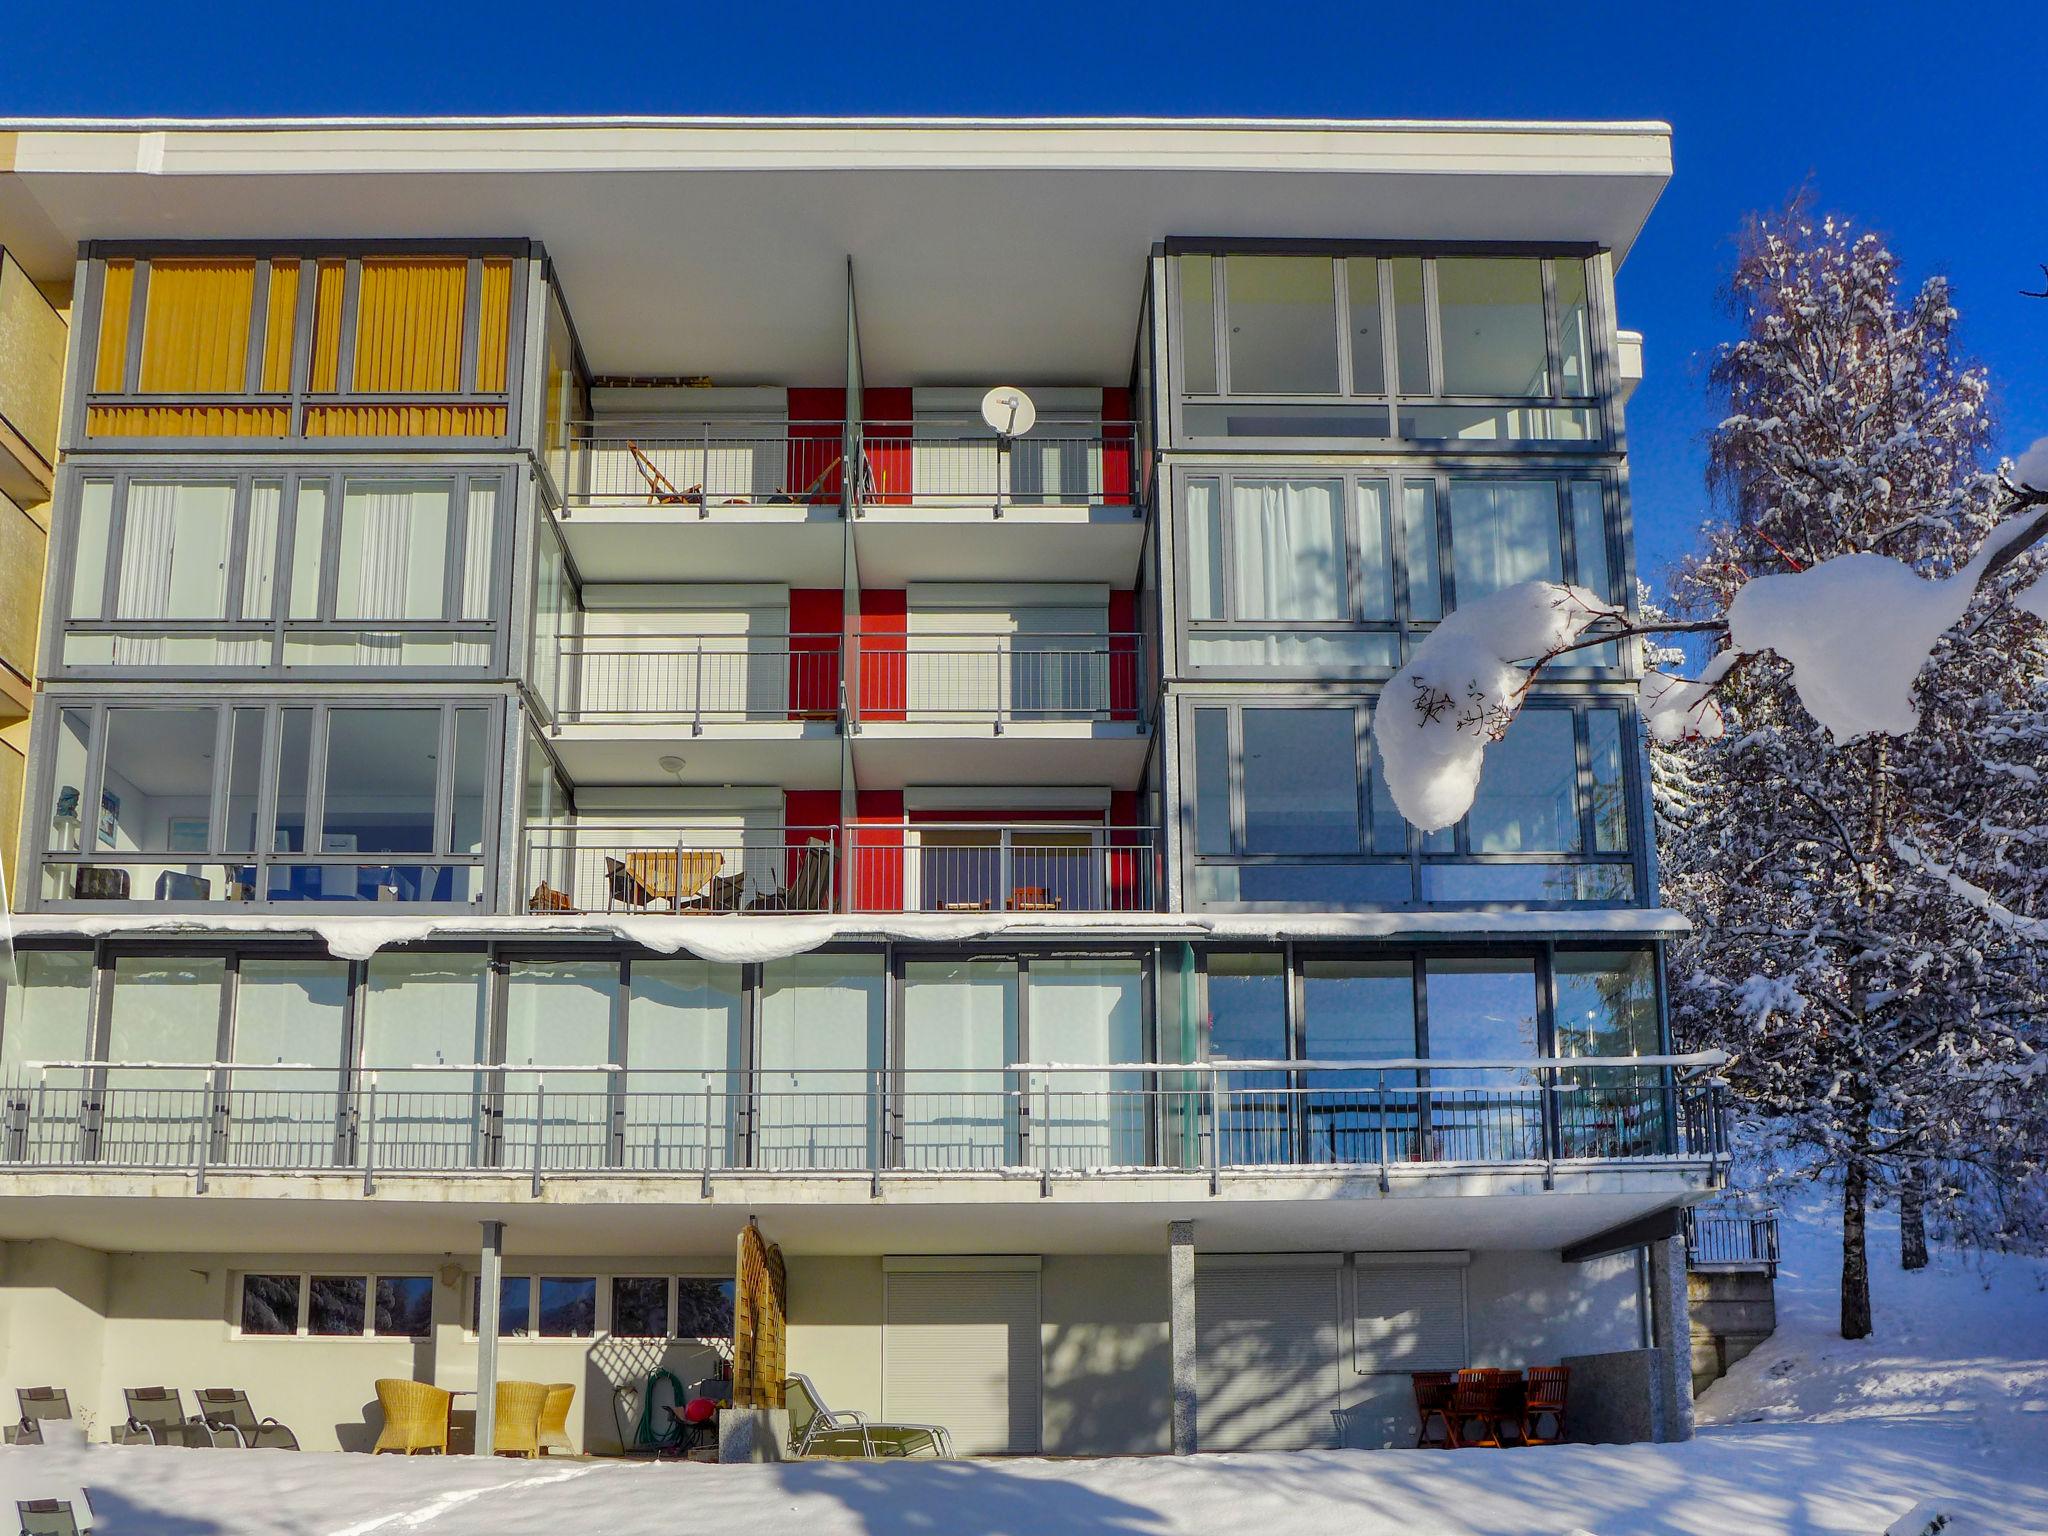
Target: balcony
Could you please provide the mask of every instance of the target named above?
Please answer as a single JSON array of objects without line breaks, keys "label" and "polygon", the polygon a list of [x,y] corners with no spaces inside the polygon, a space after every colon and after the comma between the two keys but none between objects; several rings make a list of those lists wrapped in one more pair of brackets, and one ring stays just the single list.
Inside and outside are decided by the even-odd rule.
[{"label": "balcony", "polygon": [[548,676],[538,680],[554,701],[556,750],[571,777],[582,783],[778,783],[791,788],[836,787],[838,781],[841,638],[836,632],[817,634],[663,632],[572,636],[561,639]]},{"label": "balcony", "polygon": [[0,494],[28,507],[50,499],[57,446],[67,334],[65,318],[47,301],[12,255],[0,248]]},{"label": "balcony", "polygon": [[530,1177],[535,1193],[553,1175],[682,1175],[702,1180],[742,1173],[833,1175],[1022,1175],[1044,1183],[1120,1172],[1207,1175],[1213,1191],[1225,1177],[1290,1171],[1374,1177],[1382,1190],[1419,1173],[1497,1169],[1534,1170],[1551,1180],[1561,1167],[1702,1165],[1717,1175],[1728,1155],[1717,1079],[1684,1073],[1681,1057],[1511,1063],[1455,1060],[1360,1063],[1021,1064],[984,1070],[790,1068],[758,1073],[629,1072],[616,1066],[425,1066],[380,1072],[206,1063],[54,1063],[5,1091],[4,1161],[15,1170],[136,1170],[190,1174],[202,1189],[209,1175],[240,1172],[349,1174],[369,1190],[380,1180],[481,1173]]},{"label": "balcony", "polygon": [[967,784],[1051,784],[1085,782],[1132,786],[1141,770],[1149,734],[1140,636],[1134,633],[945,633],[913,630],[909,633],[867,633],[860,636],[850,722],[860,783],[867,788],[895,788],[917,782]]},{"label": "balcony", "polygon": [[783,581],[795,586],[838,587],[844,579],[845,511],[853,511],[863,581],[895,587],[921,580],[1101,581],[1107,572],[1126,585],[1138,566],[1144,526],[1133,501],[1134,428],[1098,420],[1048,421],[1028,436],[1005,443],[979,422],[932,421],[856,424],[733,416],[703,420],[605,418],[570,424],[561,530],[584,581]]},{"label": "balcony", "polygon": [[747,832],[705,827],[668,829],[622,841],[608,828],[532,827],[525,834],[524,901],[529,912],[663,914],[893,912],[1148,912],[1156,910],[1160,880],[1157,841],[1150,829],[1051,821],[1005,824],[984,821]]}]

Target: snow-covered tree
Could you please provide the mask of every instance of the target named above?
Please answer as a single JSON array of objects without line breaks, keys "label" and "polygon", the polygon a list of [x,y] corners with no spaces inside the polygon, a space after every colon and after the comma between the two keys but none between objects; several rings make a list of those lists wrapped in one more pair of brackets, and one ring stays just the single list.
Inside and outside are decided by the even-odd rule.
[{"label": "snow-covered tree", "polygon": [[[1795,684],[1786,646],[1742,666],[1719,692],[1738,726],[1665,772],[1661,851],[1666,899],[1692,916],[1696,930],[1672,955],[1674,1019],[1685,1040],[1728,1048],[1737,1089],[1784,1153],[1843,1184],[1843,1336],[1871,1332],[1864,1231],[1867,1200],[1886,1185],[1900,1194],[1908,1262],[1924,1262],[1925,1203],[1956,1200],[1976,1183],[1953,1170],[2034,1164],[2015,1101],[2024,1098],[2048,993],[2048,862],[2035,799],[2048,756],[2040,623],[2010,601],[2030,562],[1956,595],[1908,706],[1919,728],[1843,739]],[[1746,231],[1730,291],[1744,334],[1718,357],[1712,376],[1729,409],[1710,441],[1710,479],[1726,511],[1675,583],[1680,609],[1709,617],[1727,616],[1751,581],[1858,556],[1887,555],[1929,590],[1952,585],[2012,502],[1981,468],[1990,446],[1986,375],[1957,357],[1949,289],[1939,277],[1902,296],[1897,260],[1877,237],[1795,207]],[[1875,590],[1860,599],[1880,631],[1914,627]],[[1784,617],[1819,628],[1832,617],[1823,607]]]}]

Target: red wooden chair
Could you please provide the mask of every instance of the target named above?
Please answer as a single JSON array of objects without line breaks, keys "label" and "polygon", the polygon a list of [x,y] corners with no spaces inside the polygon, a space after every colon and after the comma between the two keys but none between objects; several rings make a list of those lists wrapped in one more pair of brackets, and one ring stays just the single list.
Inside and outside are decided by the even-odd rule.
[{"label": "red wooden chair", "polygon": [[1491,1372],[1482,1368],[1466,1368],[1457,1372],[1446,1417],[1449,1428],[1449,1444],[1453,1448],[1472,1446],[1499,1446],[1500,1442],[1493,1412],[1496,1393]]},{"label": "red wooden chair", "polygon": [[[1531,1367],[1527,1373],[1521,1430],[1526,1445],[1562,1443],[1566,1434],[1566,1406],[1570,1369],[1562,1366]],[[1548,1435],[1539,1433],[1540,1422],[1547,1417],[1552,1423]]]},{"label": "red wooden chair", "polygon": [[[1455,1430],[1449,1415],[1453,1395],[1454,1377],[1452,1372],[1435,1371],[1410,1373],[1418,1416],[1418,1430],[1417,1447],[1434,1446],[1453,1449],[1457,1444]],[[1441,1439],[1432,1439],[1429,1433],[1433,1422],[1441,1427]]]}]

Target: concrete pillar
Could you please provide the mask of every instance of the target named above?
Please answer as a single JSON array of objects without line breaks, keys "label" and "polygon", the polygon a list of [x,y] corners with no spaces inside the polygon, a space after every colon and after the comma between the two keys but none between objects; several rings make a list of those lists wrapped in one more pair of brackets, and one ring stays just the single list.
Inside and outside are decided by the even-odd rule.
[{"label": "concrete pillar", "polygon": [[495,1390],[498,1378],[498,1337],[504,1227],[503,1221],[483,1220],[478,1305],[475,1434],[474,1454],[487,1457],[493,1454],[495,1418]]},{"label": "concrete pillar", "polygon": [[1169,1323],[1172,1390],[1171,1447],[1175,1455],[1191,1455],[1198,1449],[1198,1391],[1197,1386],[1194,1222],[1176,1221],[1169,1223],[1169,1256],[1170,1300]]},{"label": "concrete pillar", "polygon": [[1652,1322],[1652,1346],[1657,1355],[1655,1420],[1659,1442],[1688,1441],[1694,1434],[1691,1365],[1691,1338],[1685,1241],[1680,1235],[1647,1244]]}]

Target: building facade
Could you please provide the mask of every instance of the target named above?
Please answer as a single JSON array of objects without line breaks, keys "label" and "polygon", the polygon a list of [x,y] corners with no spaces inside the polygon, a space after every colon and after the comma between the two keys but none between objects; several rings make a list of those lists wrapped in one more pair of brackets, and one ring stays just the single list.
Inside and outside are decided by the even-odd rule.
[{"label": "building facade", "polygon": [[1375,768],[1370,711],[1403,655],[1456,604],[1522,579],[1568,580],[1633,601],[1624,410],[1640,352],[1615,315],[1613,275],[1669,172],[1667,130],[1635,125],[562,123],[21,129],[0,232],[75,287],[10,972],[0,998],[4,1379],[53,1381],[107,1414],[142,1377],[243,1384],[315,1445],[367,1444],[377,1376],[575,1380],[579,1445],[616,1447],[613,1392],[659,1366],[711,1378],[730,1327],[734,1240],[751,1217],[786,1255],[789,1357],[835,1404],[950,1426],[962,1451],[1084,1453],[1407,1443],[1411,1369],[1575,1361],[1586,1432],[1682,1434],[1689,1423],[1678,1215],[1724,1168],[1713,1080],[1668,1049],[1658,904],[1629,651],[1549,671],[1459,827],[1423,838],[1395,813]]}]

